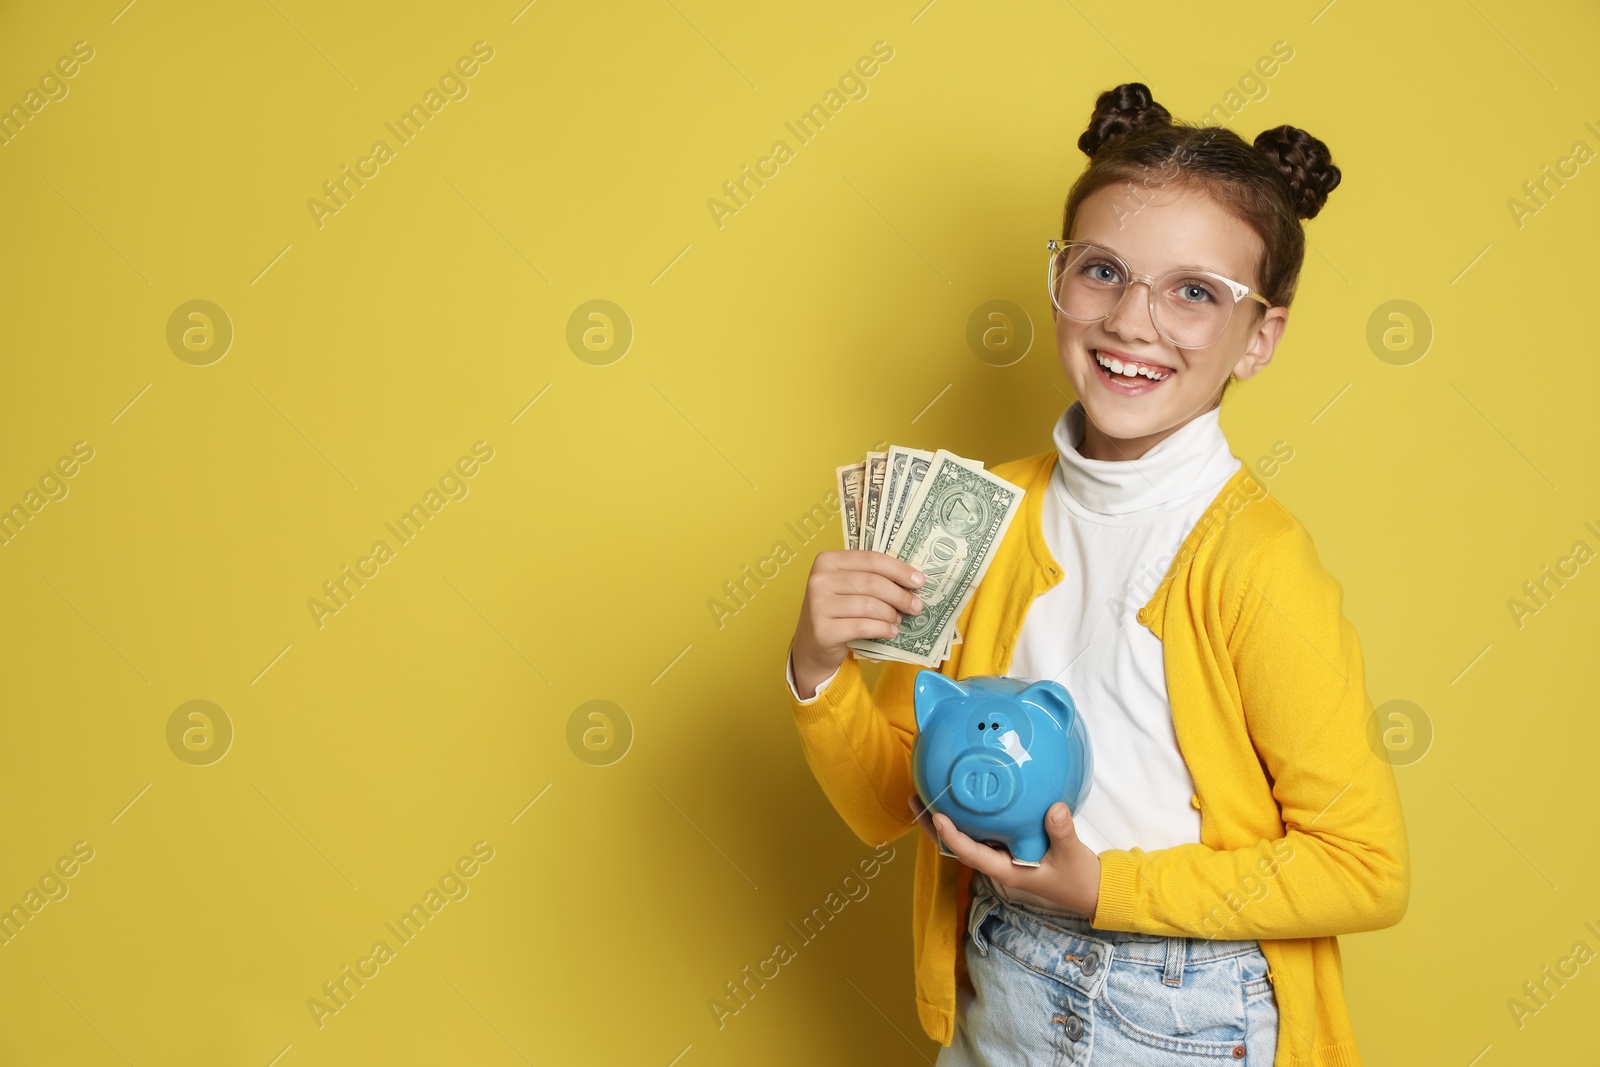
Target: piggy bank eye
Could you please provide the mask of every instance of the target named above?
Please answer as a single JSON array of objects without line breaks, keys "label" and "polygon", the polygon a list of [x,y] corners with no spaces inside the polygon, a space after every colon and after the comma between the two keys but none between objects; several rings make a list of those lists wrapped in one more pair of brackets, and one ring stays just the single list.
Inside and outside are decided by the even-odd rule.
[{"label": "piggy bank eye", "polygon": [[992,723],[991,728],[996,730],[1000,729],[999,723]]},{"label": "piggy bank eye", "polygon": [[978,725],[978,729],[981,731],[985,729],[986,727],[984,723],[980,722]]}]

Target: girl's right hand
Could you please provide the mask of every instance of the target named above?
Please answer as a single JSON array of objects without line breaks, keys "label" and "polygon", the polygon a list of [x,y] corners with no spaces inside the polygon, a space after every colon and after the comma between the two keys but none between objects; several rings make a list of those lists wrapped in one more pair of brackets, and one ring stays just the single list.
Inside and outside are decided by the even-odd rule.
[{"label": "girl's right hand", "polygon": [[791,646],[796,687],[804,699],[839,668],[848,652],[849,640],[894,637],[904,613],[918,614],[924,605],[912,591],[925,585],[925,575],[916,568],[885,553],[871,550],[826,550],[816,556],[808,578],[799,620]]}]

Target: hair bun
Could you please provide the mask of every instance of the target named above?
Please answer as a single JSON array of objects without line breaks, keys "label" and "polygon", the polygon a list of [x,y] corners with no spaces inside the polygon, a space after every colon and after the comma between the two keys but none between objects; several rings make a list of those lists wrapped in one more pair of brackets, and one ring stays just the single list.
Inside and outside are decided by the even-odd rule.
[{"label": "hair bun", "polygon": [[1154,101],[1151,92],[1144,83],[1135,82],[1121,84],[1098,95],[1088,127],[1078,140],[1078,148],[1092,158],[1106,142],[1133,131],[1153,126],[1171,125],[1171,116],[1167,109]]},{"label": "hair bun", "polygon": [[1331,191],[1339,185],[1342,176],[1339,168],[1333,164],[1330,152],[1324,142],[1301,129],[1286,124],[1261,132],[1253,143],[1272,162],[1287,181],[1298,218],[1313,219],[1320,211]]}]

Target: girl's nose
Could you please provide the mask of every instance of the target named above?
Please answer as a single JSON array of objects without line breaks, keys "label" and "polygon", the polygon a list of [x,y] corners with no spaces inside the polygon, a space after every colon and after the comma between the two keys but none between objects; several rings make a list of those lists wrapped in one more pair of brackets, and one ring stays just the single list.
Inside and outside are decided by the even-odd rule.
[{"label": "girl's nose", "polygon": [[[1106,329],[1130,340],[1152,341],[1159,335],[1150,316],[1148,293],[1149,282],[1135,279],[1126,285],[1116,304],[1102,322]],[[1147,291],[1136,293],[1136,287],[1144,285]]]}]

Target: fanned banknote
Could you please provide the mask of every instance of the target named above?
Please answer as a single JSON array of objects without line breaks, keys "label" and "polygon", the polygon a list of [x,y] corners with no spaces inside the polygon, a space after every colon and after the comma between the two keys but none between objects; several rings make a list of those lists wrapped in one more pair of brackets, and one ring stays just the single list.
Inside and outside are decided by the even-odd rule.
[{"label": "fanned banknote", "polygon": [[878,551],[883,551],[899,528],[906,513],[906,507],[920,485],[934,457],[933,452],[891,445],[887,453],[886,493],[888,504],[883,510],[883,519],[878,523],[876,541],[871,547]]},{"label": "fanned banknote", "polygon": [[[885,453],[869,453],[864,463],[837,467],[847,547],[874,549],[911,564],[927,576],[926,585],[917,591],[924,604],[921,613],[904,616],[894,638],[857,639],[848,644],[859,656],[935,667],[949,657],[953,644],[961,640],[956,622],[988,568],[1025,494],[1023,489],[985,470],[982,464],[943,450],[932,452],[892,445]],[[860,524],[852,524],[851,515],[861,515]]]},{"label": "fanned banknote", "polygon": [[843,465],[836,468],[836,478],[841,507],[842,522],[846,549],[857,549],[860,542],[862,487],[865,468],[865,462],[851,465]]},{"label": "fanned banknote", "polygon": [[879,517],[886,469],[887,452],[868,452],[864,467],[863,500],[863,520],[856,548],[873,548],[874,531]]}]

